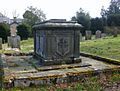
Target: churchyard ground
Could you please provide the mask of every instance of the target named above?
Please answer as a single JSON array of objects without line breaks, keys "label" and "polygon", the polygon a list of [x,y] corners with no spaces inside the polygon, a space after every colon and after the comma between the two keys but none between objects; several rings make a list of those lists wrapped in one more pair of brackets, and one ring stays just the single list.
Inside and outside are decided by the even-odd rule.
[{"label": "churchyard ground", "polygon": [[[104,91],[119,91],[120,81],[120,74],[119,72],[115,72],[109,75],[104,75],[104,74],[99,76],[91,77],[87,77],[81,81],[72,83],[59,84],[55,85],[39,86],[34,86],[22,88],[12,88],[2,90],[4,91],[50,91],[48,90],[53,91],[95,91],[99,90]],[[92,54],[97,55],[114,59],[120,60],[120,45],[119,47],[120,41],[120,34],[119,36],[114,38],[111,36],[112,37],[107,37],[103,39],[89,40],[81,42],[81,47],[80,45],[81,52],[91,53]],[[31,37],[30,39],[22,41],[21,42],[21,52],[27,53],[32,51],[33,49],[33,40]],[[3,50],[0,52],[7,53],[11,53],[11,51],[7,51]],[[12,52],[14,52],[13,50]]]}]

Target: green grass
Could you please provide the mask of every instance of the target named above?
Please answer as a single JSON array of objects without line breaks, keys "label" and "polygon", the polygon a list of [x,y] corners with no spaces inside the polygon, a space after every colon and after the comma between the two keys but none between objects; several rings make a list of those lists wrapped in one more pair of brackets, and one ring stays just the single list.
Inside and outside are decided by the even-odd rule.
[{"label": "green grass", "polygon": [[[68,83],[61,85],[42,86],[37,86],[21,88],[11,88],[3,90],[5,91],[104,91],[104,87],[107,86],[104,84],[112,84],[116,83],[120,81],[120,73],[112,73],[114,74],[110,73],[113,75],[108,75],[108,76],[104,78],[104,77],[105,76],[101,77],[97,76],[88,78],[89,79],[83,79],[83,81],[81,81],[74,83]],[[120,36],[119,36],[115,38],[111,37],[108,37],[104,39],[90,40],[79,43],[81,44],[80,48],[81,50],[79,51],[90,53],[97,55],[103,56],[106,57],[120,60]],[[33,40],[31,37],[30,39],[22,41],[21,42],[21,52],[31,52],[29,51],[33,50]],[[1,52],[6,52],[3,50],[1,50]],[[11,52],[10,50],[9,52]],[[103,80],[104,79],[104,82]]]},{"label": "green grass", "polygon": [[[29,38],[28,40],[26,40],[21,41],[20,45],[21,47],[20,53],[21,52],[25,53],[32,52],[34,48],[34,45],[33,38]],[[0,50],[0,53],[15,53],[17,51],[11,50],[4,50],[8,48],[7,46],[7,42],[6,44],[3,44],[3,50]]]},{"label": "green grass", "polygon": [[21,52],[26,52],[24,53],[29,52],[30,52],[34,49],[34,45],[33,38],[28,38],[30,39],[21,41]]},{"label": "green grass", "polygon": [[115,59],[120,60],[120,34],[118,37],[114,37],[110,36],[112,37],[108,37],[104,39],[89,40],[85,41],[84,41],[80,43],[80,51],[83,52],[89,53],[105,57]]}]

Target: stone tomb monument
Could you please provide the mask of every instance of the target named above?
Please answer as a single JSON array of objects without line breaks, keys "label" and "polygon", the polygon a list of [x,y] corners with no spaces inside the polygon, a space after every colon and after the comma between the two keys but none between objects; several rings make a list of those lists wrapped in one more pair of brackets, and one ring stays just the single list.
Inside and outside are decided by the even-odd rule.
[{"label": "stone tomb monument", "polygon": [[17,29],[15,28],[19,25],[15,22],[13,22],[10,26],[10,32],[11,36],[8,37],[8,47],[15,48],[19,48],[20,50],[20,36],[17,35]]},{"label": "stone tomb monument", "polygon": [[60,64],[65,63],[71,63],[80,62],[79,56],[80,56],[79,50],[80,52],[79,46],[80,48],[79,42],[80,36],[80,31],[81,25],[75,22],[71,21],[67,21],[64,19],[50,19],[52,20],[45,21],[37,24],[33,26],[34,34],[34,48],[35,58],[38,58],[43,64],[44,65]]}]

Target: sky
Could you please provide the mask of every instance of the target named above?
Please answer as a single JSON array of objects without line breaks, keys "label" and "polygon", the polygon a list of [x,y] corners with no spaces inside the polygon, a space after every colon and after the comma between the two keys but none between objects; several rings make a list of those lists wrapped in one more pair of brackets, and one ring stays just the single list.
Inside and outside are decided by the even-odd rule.
[{"label": "sky", "polygon": [[16,15],[18,15],[18,18],[23,18],[22,16],[25,11],[28,8],[26,7],[32,6],[42,10],[46,15],[47,19],[65,19],[70,20],[72,16],[75,16],[77,11],[81,8],[86,12],[88,12],[89,13],[91,17],[95,18],[96,17],[100,17],[100,12],[103,5],[105,9],[107,9],[109,5],[111,0],[1,0],[0,5],[0,12],[7,16],[11,18],[13,18],[13,12],[17,11],[16,12]]}]

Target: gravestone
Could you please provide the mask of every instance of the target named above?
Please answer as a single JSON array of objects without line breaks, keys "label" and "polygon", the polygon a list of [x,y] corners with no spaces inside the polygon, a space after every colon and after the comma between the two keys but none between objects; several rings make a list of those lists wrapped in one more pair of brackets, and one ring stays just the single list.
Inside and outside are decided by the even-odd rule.
[{"label": "gravestone", "polygon": [[10,25],[10,30],[11,36],[8,36],[8,47],[15,48],[19,48],[20,50],[20,39],[21,41],[20,36],[17,35],[17,28],[16,28],[18,25],[18,23],[14,22]]},{"label": "gravestone", "polygon": [[8,47],[12,47],[11,46],[10,36],[7,37]]},{"label": "gravestone", "polygon": [[2,38],[0,38],[0,50],[2,50]]},{"label": "gravestone", "polygon": [[95,38],[101,38],[101,31],[99,30],[97,30],[95,34]]},{"label": "gravestone", "polygon": [[11,48],[19,48],[20,50],[20,39],[21,41],[20,36],[11,36],[9,40],[9,44]]},{"label": "gravestone", "polygon": [[11,36],[16,36],[17,35],[17,31],[16,27],[18,26],[18,23],[14,22],[10,24],[10,32]]},{"label": "gravestone", "polygon": [[83,27],[79,24],[75,22],[71,21],[67,21],[64,19],[52,19],[47,21],[39,23],[33,26],[34,34],[34,48],[35,58],[36,58],[40,59],[43,64],[44,62],[44,65],[60,64],[65,63],[71,63],[79,61],[76,59],[79,58],[79,50],[80,42],[79,44],[80,34],[80,28]]},{"label": "gravestone", "polygon": [[101,36],[101,38],[103,38],[107,36],[105,33],[102,33]]},{"label": "gravestone", "polygon": [[85,40],[91,40],[92,36],[92,32],[90,31],[85,31]]}]

